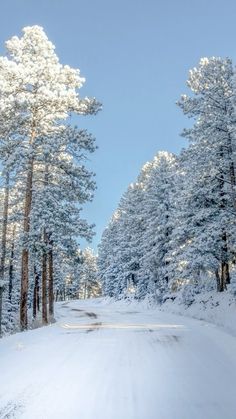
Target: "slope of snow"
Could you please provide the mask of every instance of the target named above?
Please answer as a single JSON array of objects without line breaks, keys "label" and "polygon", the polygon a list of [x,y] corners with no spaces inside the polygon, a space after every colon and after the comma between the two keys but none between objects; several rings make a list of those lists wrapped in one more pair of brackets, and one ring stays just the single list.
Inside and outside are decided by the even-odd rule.
[{"label": "slope of snow", "polygon": [[192,304],[188,306],[182,303],[181,296],[177,297],[174,301],[168,299],[164,304],[160,306],[161,311],[164,311],[170,313],[178,314],[206,321],[214,324],[221,327],[226,331],[235,336],[236,336],[236,299],[231,292],[226,292],[222,293],[210,291],[210,292],[201,293],[194,296],[194,300]]},{"label": "slope of snow", "polygon": [[144,305],[130,305],[123,303],[109,304],[100,300],[62,302],[58,305],[57,322],[51,326],[11,336],[1,340],[0,345],[1,372],[0,389],[0,418],[45,419],[190,419],[235,419],[236,406],[235,389],[236,365],[236,338],[226,333],[209,323],[162,312],[158,309],[145,308]]}]

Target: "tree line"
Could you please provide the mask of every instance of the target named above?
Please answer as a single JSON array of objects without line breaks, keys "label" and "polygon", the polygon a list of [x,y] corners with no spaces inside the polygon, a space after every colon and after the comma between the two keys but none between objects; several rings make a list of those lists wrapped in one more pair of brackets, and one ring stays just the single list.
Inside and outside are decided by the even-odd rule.
[{"label": "tree line", "polygon": [[0,332],[15,328],[19,321],[21,330],[27,329],[40,310],[43,325],[54,320],[54,300],[63,297],[78,279],[78,274],[88,257],[79,250],[78,237],[90,240],[94,234],[93,229],[81,216],[82,205],[92,199],[95,188],[94,174],[86,167],[87,155],[96,150],[95,140],[89,132],[72,124],[72,120],[83,115],[94,115],[101,109],[101,104],[93,98],[80,98],[79,91],[85,81],[79,70],[60,63],[53,44],[49,41],[43,29],[38,26],[24,27],[22,37],[14,36],[6,42],[6,56],[0,56],[0,160],[1,180],[0,201],[1,217],[0,304]]},{"label": "tree line", "polygon": [[183,298],[191,303],[195,295],[203,290],[215,290],[222,292],[233,286],[235,274],[236,250],[236,181],[235,173],[236,145],[236,85],[235,70],[230,59],[212,57],[201,59],[198,66],[190,71],[187,85],[190,90],[189,95],[182,95],[177,105],[192,122],[190,127],[183,130],[182,134],[188,141],[188,145],[178,156],[168,152],[159,152],[152,161],[144,165],[136,182],[130,185],[120,201],[118,207],[103,234],[99,250],[99,273],[104,294],[117,298],[122,298],[132,293],[138,298],[153,297],[159,301],[165,301],[166,297],[174,298],[173,293],[181,291]]}]

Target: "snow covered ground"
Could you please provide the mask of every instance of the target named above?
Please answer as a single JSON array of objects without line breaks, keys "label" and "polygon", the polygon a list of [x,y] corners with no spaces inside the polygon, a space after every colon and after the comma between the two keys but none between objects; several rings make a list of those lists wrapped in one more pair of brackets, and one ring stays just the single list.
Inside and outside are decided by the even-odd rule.
[{"label": "snow covered ground", "polygon": [[236,298],[229,290],[222,293],[211,291],[199,294],[194,296],[194,300],[192,304],[188,306],[185,303],[184,305],[180,295],[173,301],[168,299],[164,304],[160,306],[161,310],[169,313],[178,314],[206,321],[217,325],[236,337]]},{"label": "snow covered ground", "polygon": [[58,305],[57,322],[51,326],[11,336],[0,341],[0,418],[47,419],[232,419],[236,417],[235,381],[236,377],[236,338],[209,323],[163,312],[156,308],[148,309],[141,305],[122,303],[107,303],[99,299],[95,300],[65,302]]}]

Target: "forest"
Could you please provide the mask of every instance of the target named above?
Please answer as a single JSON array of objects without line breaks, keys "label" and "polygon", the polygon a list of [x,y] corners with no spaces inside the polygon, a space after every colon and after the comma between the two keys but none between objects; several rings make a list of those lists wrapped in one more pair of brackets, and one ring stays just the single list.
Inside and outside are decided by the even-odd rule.
[{"label": "forest", "polygon": [[87,156],[96,150],[95,140],[89,132],[72,124],[71,119],[75,120],[82,116],[95,115],[101,108],[101,104],[93,98],[81,98],[78,92],[85,82],[79,70],[60,64],[53,45],[48,39],[43,29],[38,26],[24,27],[22,37],[14,36],[6,42],[7,55],[0,57],[0,151],[1,182],[0,199],[1,223],[0,298],[0,334],[43,324],[54,322],[54,302],[65,298],[86,297],[100,293],[96,272],[96,258],[91,249],[80,250],[79,238],[91,239],[94,233],[93,226],[81,217],[81,210],[85,202],[91,201],[96,187],[93,174],[86,166]]},{"label": "forest", "polygon": [[117,299],[132,298],[139,300],[147,298],[159,303],[175,299],[178,294],[187,305],[193,303],[196,294],[211,290],[236,292],[235,275],[236,251],[235,235],[236,205],[235,149],[236,131],[236,78],[232,61],[227,58],[202,58],[198,66],[190,70],[187,85],[190,94],[182,95],[177,105],[190,120],[181,135],[189,142],[179,155],[164,151],[158,152],[152,160],[144,165],[136,181],[129,185],[103,234],[97,255],[89,248],[82,250],[79,242],[81,238],[91,241],[95,228],[80,216],[83,205],[92,200],[96,186],[94,175],[86,165],[87,157],[96,150],[95,138],[86,130],[72,124],[72,119],[82,125],[81,116],[96,115],[102,105],[94,98],[80,97],[79,92],[85,81],[79,70],[60,63],[53,46],[40,26],[24,27],[22,37],[14,36],[6,42],[7,55],[0,57],[0,147],[1,173],[0,206],[1,212],[0,314],[0,335],[54,322],[54,302],[69,299],[95,297],[101,295]]},{"label": "forest", "polygon": [[104,295],[118,299],[132,296],[138,299],[149,298],[159,303],[175,299],[177,294],[187,306],[193,303],[196,295],[206,291],[216,290],[221,293],[227,289],[234,295],[236,291],[235,265],[236,261],[236,184],[235,170],[236,152],[235,146],[236,136],[236,77],[232,61],[228,58],[201,58],[198,66],[190,70],[187,82],[188,94],[182,95],[177,104],[180,109],[189,120],[181,135],[189,142],[179,155],[167,152],[158,152],[152,161],[144,165],[136,181],[128,187],[102,236],[98,260],[100,278]]},{"label": "forest", "polygon": [[236,375],[236,184],[236,2],[232,0],[178,0],[103,0],[97,1],[63,0],[10,0],[1,2],[0,55],[0,419],[236,419],[235,379]]}]

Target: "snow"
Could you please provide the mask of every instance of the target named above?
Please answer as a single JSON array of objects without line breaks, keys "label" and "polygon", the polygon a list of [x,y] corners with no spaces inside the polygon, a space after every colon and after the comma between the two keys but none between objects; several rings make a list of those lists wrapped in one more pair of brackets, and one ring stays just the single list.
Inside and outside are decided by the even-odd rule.
[{"label": "snow", "polygon": [[149,308],[142,304],[114,303],[99,299],[93,300],[64,302],[57,305],[57,322],[50,326],[10,336],[1,340],[0,345],[1,372],[0,389],[0,418],[45,419],[189,419],[235,419],[236,404],[235,393],[236,361],[236,338],[210,323],[160,311],[158,308]]},{"label": "snow", "polygon": [[198,294],[194,296],[194,300],[192,304],[188,306],[184,305],[180,294],[174,301],[169,299],[160,307],[162,311],[168,312],[207,321],[216,325],[233,335],[236,336],[236,324],[235,320],[236,316],[236,299],[230,290],[222,293],[215,291],[211,291]]}]

